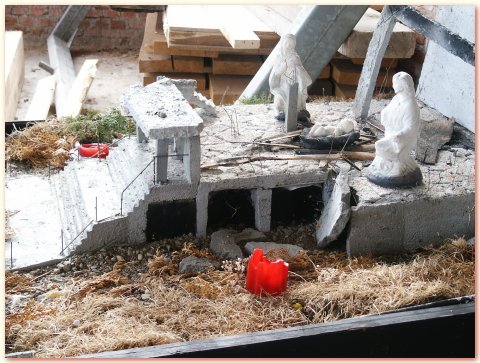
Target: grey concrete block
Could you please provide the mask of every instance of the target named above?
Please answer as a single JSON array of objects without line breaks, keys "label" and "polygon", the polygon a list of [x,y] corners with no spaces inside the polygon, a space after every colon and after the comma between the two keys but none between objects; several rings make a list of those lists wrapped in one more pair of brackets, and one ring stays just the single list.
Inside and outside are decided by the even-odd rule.
[{"label": "grey concrete block", "polygon": [[167,183],[168,163],[168,150],[170,141],[167,139],[156,139],[156,158],[155,162],[156,166],[156,182],[163,183]]},{"label": "grey concrete block", "polygon": [[272,189],[253,189],[251,192],[251,197],[255,213],[255,225],[256,229],[262,232],[270,231],[271,221],[271,213],[272,193]]},{"label": "grey concrete block", "polygon": [[192,136],[184,141],[184,147],[183,154],[187,154],[183,158],[186,179],[193,184],[197,184],[200,180],[200,169],[201,151],[200,136]]},{"label": "grey concrete block", "polygon": [[204,272],[214,267],[209,260],[203,258],[199,258],[195,256],[188,256],[182,260],[179,264],[179,273],[199,273]]},{"label": "grey concrete block", "polygon": [[245,246],[246,251],[250,254],[253,254],[254,249],[258,248],[263,250],[264,254],[265,254],[273,250],[286,250],[291,257],[295,256],[301,253],[305,250],[299,246],[290,244],[282,244],[271,242],[248,242]]},{"label": "grey concrete block", "polygon": [[349,235],[347,241],[347,252],[350,257],[368,254],[376,255],[411,252],[418,248],[432,244],[440,244],[451,238],[462,237],[469,238],[474,235],[474,193],[468,193],[464,195],[450,195],[440,196],[436,199],[428,198],[421,198],[407,202],[399,202],[394,204],[364,205],[352,208]]},{"label": "grey concrete block", "polygon": [[316,238],[318,247],[323,248],[327,246],[332,242],[335,241],[344,229],[350,218],[350,190],[348,182],[348,173],[341,171],[334,180],[331,178],[324,189],[323,197],[324,207],[321,215],[316,227]]}]

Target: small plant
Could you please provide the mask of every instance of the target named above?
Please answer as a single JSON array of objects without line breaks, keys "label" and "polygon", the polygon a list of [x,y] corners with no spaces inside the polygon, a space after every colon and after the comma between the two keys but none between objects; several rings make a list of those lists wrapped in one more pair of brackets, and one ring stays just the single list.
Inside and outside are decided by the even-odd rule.
[{"label": "small plant", "polygon": [[80,143],[104,142],[109,144],[115,138],[120,138],[127,133],[132,133],[133,129],[133,125],[130,119],[122,115],[120,111],[116,108],[113,108],[106,113],[102,113],[92,110],[88,110],[85,115],[81,115],[73,117],[68,117],[65,119],[67,131],[74,134]]},{"label": "small plant", "polygon": [[273,101],[273,97],[274,96],[269,93],[260,94],[262,95],[247,98],[245,97],[239,99],[239,102],[246,105],[263,104],[272,103]]}]

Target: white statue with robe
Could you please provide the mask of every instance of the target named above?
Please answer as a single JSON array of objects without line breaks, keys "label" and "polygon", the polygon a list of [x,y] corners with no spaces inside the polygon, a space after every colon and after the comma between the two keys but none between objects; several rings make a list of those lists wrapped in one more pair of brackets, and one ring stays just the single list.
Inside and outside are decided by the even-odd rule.
[{"label": "white statue with robe", "polygon": [[393,77],[393,87],[396,94],[388,105],[381,111],[381,122],[385,129],[384,137],[375,143],[376,154],[374,160],[367,170],[367,177],[372,183],[387,187],[402,187],[415,186],[422,183],[422,174],[412,154],[412,152],[416,146],[420,123],[420,111],[415,96],[414,84],[411,76],[404,72],[398,72]]},{"label": "white statue with robe", "polygon": [[298,121],[303,122],[310,122],[310,115],[306,108],[306,101],[308,97],[307,88],[313,81],[303,66],[300,58],[295,49],[296,43],[296,37],[292,34],[284,34],[280,40],[280,51],[275,60],[269,79],[270,91],[274,97],[274,105],[275,118],[279,120],[285,120],[285,115],[287,104],[287,99],[289,90],[289,86],[298,83],[298,94],[297,103]]}]

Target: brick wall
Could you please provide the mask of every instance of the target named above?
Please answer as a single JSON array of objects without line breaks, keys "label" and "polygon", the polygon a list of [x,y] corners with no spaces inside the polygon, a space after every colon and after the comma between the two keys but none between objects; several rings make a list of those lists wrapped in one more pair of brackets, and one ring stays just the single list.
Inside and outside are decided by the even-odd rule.
[{"label": "brick wall", "polygon": [[[92,6],[86,17],[82,22],[72,44],[72,50],[100,50],[109,49],[136,50],[140,49],[144,32],[146,13],[139,13],[128,11],[116,12],[108,6]],[[25,48],[47,48],[46,39],[63,13],[67,6],[55,5],[6,5],[5,10],[5,30],[19,30],[23,31],[24,42]]]}]

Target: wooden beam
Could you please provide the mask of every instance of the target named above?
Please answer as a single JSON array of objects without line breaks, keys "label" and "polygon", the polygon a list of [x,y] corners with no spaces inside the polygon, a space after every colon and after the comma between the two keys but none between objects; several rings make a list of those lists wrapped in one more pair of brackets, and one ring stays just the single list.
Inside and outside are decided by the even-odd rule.
[{"label": "wooden beam", "polygon": [[13,121],[16,114],[18,101],[21,92],[24,79],[24,54],[23,33],[20,31],[7,31],[5,34],[5,87],[5,96],[4,113],[5,121]]},{"label": "wooden beam", "polygon": [[48,117],[49,110],[52,103],[54,99],[56,83],[56,79],[55,75],[51,75],[43,78],[38,81],[34,95],[28,109],[27,113],[25,117],[25,121],[29,121],[44,120]]},{"label": "wooden beam", "polygon": [[368,112],[379,72],[381,63],[383,58],[396,22],[396,18],[392,13],[389,5],[384,7],[369,45],[366,57],[355,96],[355,100],[353,110],[356,119],[364,119],[368,116]]},{"label": "wooden beam", "polygon": [[97,59],[88,59],[84,61],[84,62],[70,90],[68,104],[70,108],[68,112],[68,116],[77,116],[81,111],[83,103],[85,100],[86,96],[95,76],[97,70],[96,65],[98,61]]}]

